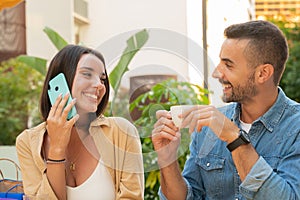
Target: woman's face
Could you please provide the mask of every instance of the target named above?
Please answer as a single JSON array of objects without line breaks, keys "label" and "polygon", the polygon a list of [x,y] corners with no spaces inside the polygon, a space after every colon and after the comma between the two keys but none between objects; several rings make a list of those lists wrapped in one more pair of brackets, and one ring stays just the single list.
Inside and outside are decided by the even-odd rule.
[{"label": "woman's face", "polygon": [[72,90],[72,97],[77,99],[75,104],[78,114],[93,113],[97,111],[97,108],[106,92],[106,87],[105,89],[104,80],[108,77],[106,77],[104,64],[102,62],[99,58],[92,54],[83,54],[78,63],[76,72],[73,83]]}]

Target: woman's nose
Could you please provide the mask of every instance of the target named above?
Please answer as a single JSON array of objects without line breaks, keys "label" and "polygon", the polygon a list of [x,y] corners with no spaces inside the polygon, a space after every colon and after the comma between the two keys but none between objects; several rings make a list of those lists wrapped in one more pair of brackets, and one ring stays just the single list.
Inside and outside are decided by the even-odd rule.
[{"label": "woman's nose", "polygon": [[93,86],[97,88],[100,88],[105,87],[104,82],[99,78],[95,78],[95,80],[93,82]]}]

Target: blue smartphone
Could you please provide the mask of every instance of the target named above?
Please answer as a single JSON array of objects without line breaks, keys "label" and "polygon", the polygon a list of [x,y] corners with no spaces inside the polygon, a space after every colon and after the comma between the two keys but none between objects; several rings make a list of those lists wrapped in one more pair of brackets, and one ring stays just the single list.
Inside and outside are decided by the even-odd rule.
[{"label": "blue smartphone", "polygon": [[[49,81],[49,84],[48,95],[52,106],[54,104],[57,98],[61,93],[62,95],[63,98],[68,92],[70,94],[69,98],[65,106],[69,104],[72,100],[71,94],[69,90],[67,82],[63,73],[59,73],[59,74]],[[68,114],[67,118],[68,120],[75,116],[77,112],[75,107],[74,105]]]}]

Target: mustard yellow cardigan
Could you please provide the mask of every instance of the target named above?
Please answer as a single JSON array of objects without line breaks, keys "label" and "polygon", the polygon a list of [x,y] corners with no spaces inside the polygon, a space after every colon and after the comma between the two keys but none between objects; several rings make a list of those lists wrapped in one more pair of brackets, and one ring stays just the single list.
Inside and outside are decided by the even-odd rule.
[{"label": "mustard yellow cardigan", "polygon": [[[96,145],[100,155],[104,163],[112,178],[115,188],[116,199],[132,199],[136,200],[143,199],[144,193],[144,183],[143,164],[140,139],[137,130],[130,122],[125,119],[116,117],[99,117],[91,123],[89,131]],[[48,181],[45,171],[47,166],[41,155],[43,139],[46,129],[46,123],[44,122],[33,128],[25,130],[17,137],[16,143],[16,147],[21,170],[25,194],[48,194],[50,200],[58,199],[57,198]]]}]

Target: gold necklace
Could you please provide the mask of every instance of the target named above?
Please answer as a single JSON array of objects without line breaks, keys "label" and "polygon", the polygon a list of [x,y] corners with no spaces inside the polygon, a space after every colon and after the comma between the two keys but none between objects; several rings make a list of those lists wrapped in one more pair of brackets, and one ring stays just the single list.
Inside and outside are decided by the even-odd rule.
[{"label": "gold necklace", "polygon": [[77,162],[79,158],[83,148],[84,148],[84,144],[82,140],[81,143],[81,144],[79,149],[77,153],[76,151],[76,156],[73,160],[72,162],[71,159],[68,159],[70,163],[70,164],[69,168],[71,172],[74,172],[76,169],[76,162]]},{"label": "gold necklace", "polygon": [[83,147],[81,145],[80,149],[77,154],[76,158],[72,161],[70,161],[70,167],[69,165],[70,171],[74,172],[76,169],[76,163],[78,160],[80,156],[81,151]]},{"label": "gold necklace", "polygon": [[70,169],[71,171],[75,171],[76,167],[76,166],[75,162],[71,162],[70,165]]},{"label": "gold necklace", "polygon": [[79,137],[81,144],[81,145],[77,153],[76,157],[73,161],[69,161],[70,163],[70,164],[69,168],[71,172],[74,172],[76,169],[76,163],[80,157],[80,155],[82,151],[82,149],[86,148],[85,145],[85,141],[89,136],[89,135],[88,133],[85,137],[81,138]]}]

